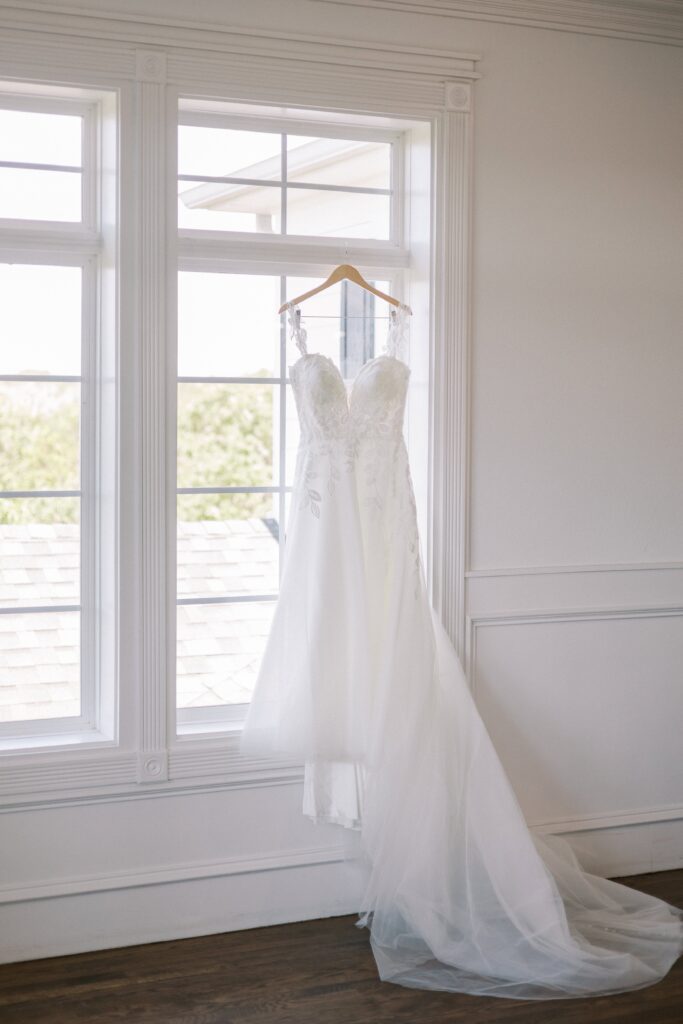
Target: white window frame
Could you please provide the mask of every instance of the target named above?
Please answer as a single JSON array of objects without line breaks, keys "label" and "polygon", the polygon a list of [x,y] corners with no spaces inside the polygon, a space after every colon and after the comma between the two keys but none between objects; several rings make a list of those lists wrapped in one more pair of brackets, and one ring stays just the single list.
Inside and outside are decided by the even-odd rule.
[{"label": "white window frame", "polygon": [[[33,15],[2,9],[0,27],[9,31],[0,74],[15,94],[90,102],[101,91],[114,98],[119,119],[106,144],[106,215],[98,232],[84,231],[78,251],[99,261],[98,317],[106,359],[116,350],[116,362],[105,366],[106,391],[117,395],[102,411],[107,433],[113,437],[112,410],[116,415],[115,488],[106,494],[103,528],[116,542],[99,547],[108,578],[116,577],[116,597],[104,594],[107,613],[100,660],[119,684],[101,688],[102,717],[114,725],[96,744],[71,736],[55,736],[43,745],[28,747],[19,740],[0,743],[0,809],[138,797],[203,789],[279,785],[302,780],[302,766],[241,756],[233,733],[176,737],[172,703],[175,649],[170,628],[175,621],[175,536],[170,528],[175,504],[175,283],[180,257],[198,266],[211,264],[211,240],[199,236],[178,239],[176,228],[178,97],[193,97],[202,108],[212,101],[270,106],[274,116],[296,117],[314,107],[335,134],[337,123],[363,115],[397,129],[402,118],[426,128],[405,166],[430,168],[428,185],[414,193],[415,223],[407,215],[404,230],[413,251],[409,300],[415,312],[410,335],[422,323],[429,336],[420,339],[418,365],[412,365],[411,388],[419,419],[429,416],[429,450],[420,464],[410,459],[427,493],[426,563],[433,603],[460,650],[466,627],[464,597],[467,528],[468,387],[473,106],[473,83],[479,76],[476,54],[439,52],[380,43],[369,46],[280,35],[195,27],[190,48],[185,28],[167,22],[151,46],[147,27],[127,21],[125,38],[118,25],[87,14],[75,18],[58,11]],[[338,264],[342,253],[301,238],[285,244],[299,274]],[[241,271],[253,264],[265,270],[263,239],[253,235],[240,241]],[[3,248],[26,251],[29,234],[10,225],[3,234]],[[41,237],[50,256],[57,247],[52,232],[24,224],[36,247]],[[401,253],[389,243],[380,266],[400,274]],[[417,222],[431,224],[431,242],[411,243]],[[375,272],[359,259],[363,240],[352,239],[348,259]],[[272,238],[270,252],[280,262],[279,238]],[[62,224],[61,239],[79,229]]]},{"label": "white window frame", "polygon": [[[112,219],[113,197],[101,185],[103,160],[111,156],[115,115],[113,94],[96,91],[71,90],[56,87],[52,96],[47,88],[25,83],[25,92],[5,91],[0,82],[0,109],[82,116],[81,221],[75,222],[0,217],[0,262],[31,265],[79,267],[81,271],[81,373],[76,375],[50,374],[44,375],[0,374],[0,381],[79,382],[80,390],[79,488],[72,490],[1,491],[2,499],[25,497],[79,497],[79,532],[80,544],[79,603],[6,606],[0,614],[79,612],[79,645],[80,715],[0,723],[0,751],[72,745],[85,746],[113,742],[116,726],[113,710],[116,686],[115,669],[111,661],[103,671],[104,655],[114,658],[115,621],[105,622],[104,606],[113,603],[113,566],[101,555],[101,544],[113,541],[113,494],[107,504],[101,499],[105,488],[111,488],[115,470],[111,436],[106,438],[103,426],[115,416],[113,395],[105,395],[100,382],[112,370],[114,338],[113,325],[103,313],[115,283],[101,274],[102,262],[111,256],[104,221]],[[47,166],[22,162],[13,166],[35,169]]]}]

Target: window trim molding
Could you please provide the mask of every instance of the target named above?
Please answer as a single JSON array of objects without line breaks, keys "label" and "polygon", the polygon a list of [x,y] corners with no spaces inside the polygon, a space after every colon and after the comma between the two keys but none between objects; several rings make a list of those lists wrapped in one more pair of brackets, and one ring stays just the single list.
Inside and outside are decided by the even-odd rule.
[{"label": "window trim molding", "polygon": [[[0,43],[3,81],[68,83],[71,87],[116,89],[122,110],[121,191],[130,201],[122,212],[120,249],[121,285],[117,307],[121,333],[120,450],[134,476],[122,495],[117,517],[121,583],[120,734],[96,748],[53,748],[1,755],[0,801],[14,805],[111,798],[114,793],[156,793],[215,784],[225,788],[300,782],[302,766],[240,757],[235,736],[171,740],[168,693],[167,616],[175,613],[175,589],[166,586],[172,544],[166,521],[169,481],[174,481],[175,439],[164,435],[176,369],[166,322],[176,300],[174,281],[179,252],[197,263],[211,261],[210,239],[194,234],[179,241],[167,226],[176,223],[175,128],[179,95],[324,109],[426,121],[432,126],[433,202],[430,451],[430,550],[425,559],[435,606],[457,646],[464,634],[464,577],[467,530],[465,497],[469,408],[467,377],[470,325],[473,82],[480,77],[474,55],[373,44],[351,44],[283,34],[188,28],[184,23],[165,23],[163,28],[129,18],[63,14],[4,2],[0,8],[0,26],[7,28]],[[321,262],[315,242],[299,240],[302,261]],[[405,251],[386,248],[381,263],[405,265]],[[91,254],[96,238],[82,238],[81,245]],[[139,148],[133,161],[132,123]],[[136,521],[142,529],[138,537],[129,531]],[[165,446],[166,463],[157,457]]]}]

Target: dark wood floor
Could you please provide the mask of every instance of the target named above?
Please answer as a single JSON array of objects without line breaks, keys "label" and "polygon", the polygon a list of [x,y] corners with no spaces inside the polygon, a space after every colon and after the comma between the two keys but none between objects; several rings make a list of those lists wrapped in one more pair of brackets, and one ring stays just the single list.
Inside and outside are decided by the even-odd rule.
[{"label": "dark wood floor", "polygon": [[[366,929],[355,928],[356,915],[0,966],[0,1021],[4,1024],[100,1024],[125,1020],[129,1024],[373,1024],[381,1022],[420,1024],[509,1024],[586,1024],[591,1021],[624,1024],[681,1024],[683,1020],[683,959],[656,985],[634,992],[599,998],[536,1002],[526,1002],[417,991],[378,981]],[[683,907],[683,870],[638,876],[619,880]]]}]

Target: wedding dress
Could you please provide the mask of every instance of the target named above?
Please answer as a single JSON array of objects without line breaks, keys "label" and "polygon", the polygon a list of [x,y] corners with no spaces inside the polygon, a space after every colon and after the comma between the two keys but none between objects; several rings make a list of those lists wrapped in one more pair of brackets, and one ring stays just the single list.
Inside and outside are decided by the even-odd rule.
[{"label": "wedding dress", "polygon": [[404,986],[522,999],[551,999],[613,993],[648,986],[664,976],[683,951],[683,911],[656,898],[583,870],[566,839],[532,834],[473,700],[458,657],[430,603],[425,583],[403,421],[410,371],[401,357],[408,308],[402,306],[390,332],[386,351],[363,365],[348,394],[338,368],[327,356],[306,350],[306,336],[294,309],[289,318],[301,355],[289,370],[301,429],[280,595],[241,741],[244,753],[290,757],[306,764],[304,812],[312,818],[358,829],[368,873],[357,926],[368,927],[380,978]]}]

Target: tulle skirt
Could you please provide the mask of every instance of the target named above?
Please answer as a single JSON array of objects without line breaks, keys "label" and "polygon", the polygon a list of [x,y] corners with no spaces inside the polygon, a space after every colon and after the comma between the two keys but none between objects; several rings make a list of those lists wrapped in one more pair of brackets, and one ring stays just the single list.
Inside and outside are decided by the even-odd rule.
[{"label": "tulle skirt", "polygon": [[[370,870],[358,926],[366,926],[381,979],[410,987],[521,999],[552,999],[615,993],[650,985],[663,977],[683,951],[683,911],[658,899],[583,870],[567,841],[558,836],[538,836],[529,831],[520,807],[472,699],[456,654],[437,617],[433,616],[434,668],[432,693],[427,698],[422,687],[413,686],[414,701],[395,716],[381,764],[364,778],[361,845]],[[418,731],[407,723],[421,721]]]},{"label": "tulle skirt", "polygon": [[[358,830],[368,876],[357,925],[367,927],[380,978],[404,986],[519,999],[551,999],[614,993],[649,985],[663,977],[683,951],[683,912],[660,900],[583,870],[566,839],[532,834],[473,700],[457,655],[429,601],[416,542],[412,497],[405,452],[401,449],[378,484],[377,472],[343,478],[315,528],[296,488],[281,593],[241,743],[243,752],[290,757],[306,763],[304,814]],[[372,483],[372,495],[395,496],[382,504],[382,515],[358,517],[358,508],[371,508],[362,480]]]}]

